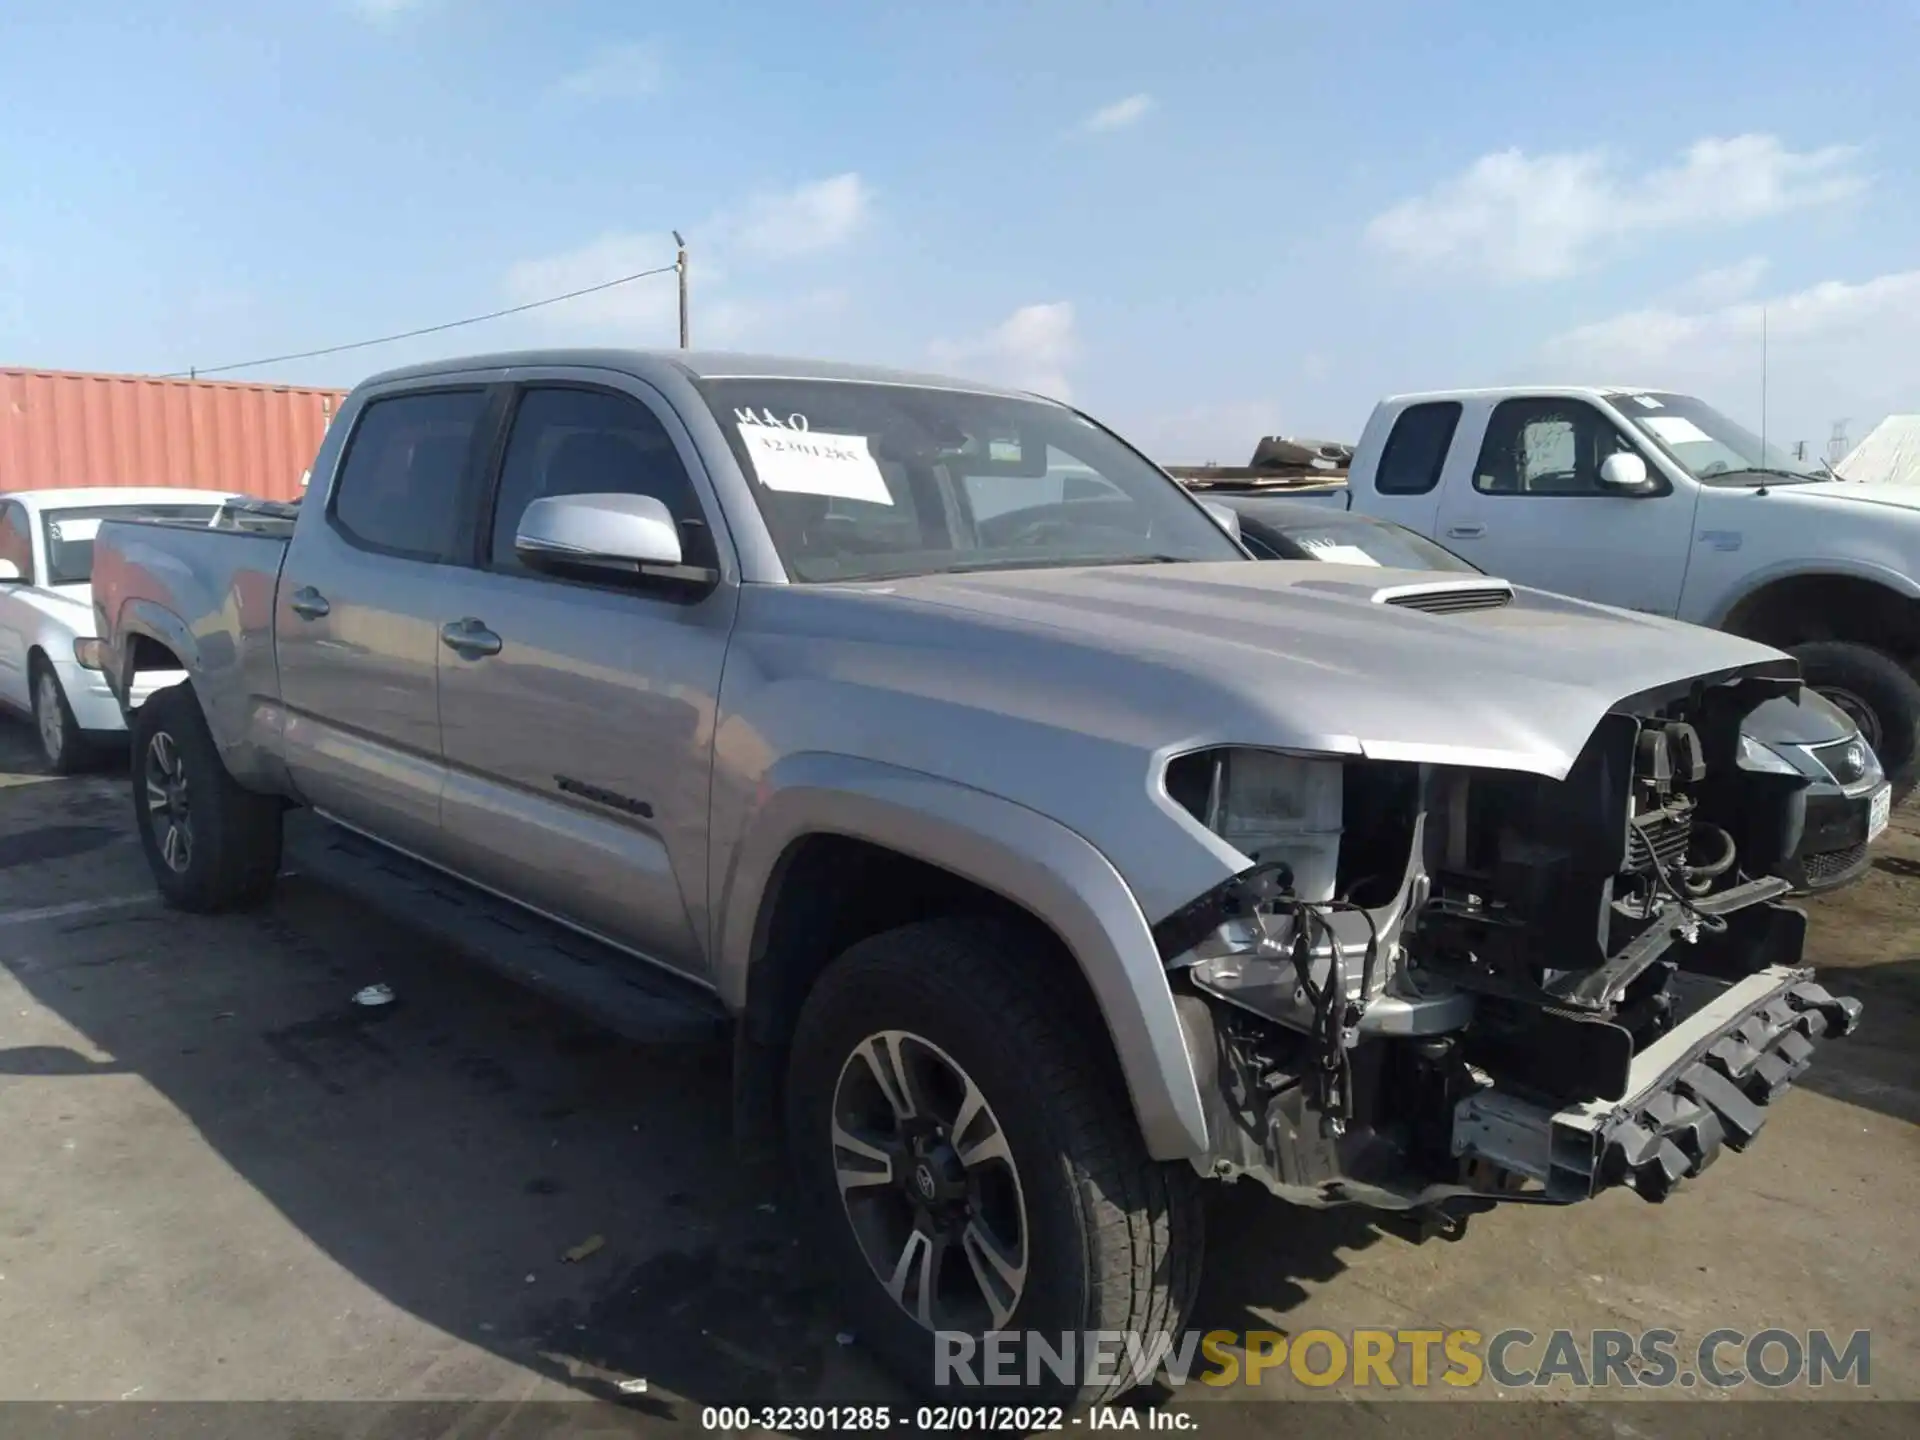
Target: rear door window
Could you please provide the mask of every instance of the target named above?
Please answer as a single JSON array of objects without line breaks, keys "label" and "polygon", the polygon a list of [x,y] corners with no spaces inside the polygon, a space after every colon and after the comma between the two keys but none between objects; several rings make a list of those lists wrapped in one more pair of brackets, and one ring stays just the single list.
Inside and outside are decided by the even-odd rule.
[{"label": "rear door window", "polygon": [[1396,420],[1382,450],[1376,473],[1375,487],[1379,493],[1397,495],[1424,495],[1436,487],[1461,414],[1461,404],[1452,401],[1423,403],[1409,406]]},{"label": "rear door window", "polygon": [[474,389],[412,393],[375,400],[366,407],[349,442],[330,506],[334,526],[363,547],[418,559],[440,561],[452,558],[465,516],[464,496],[475,435],[487,402],[484,390]]}]

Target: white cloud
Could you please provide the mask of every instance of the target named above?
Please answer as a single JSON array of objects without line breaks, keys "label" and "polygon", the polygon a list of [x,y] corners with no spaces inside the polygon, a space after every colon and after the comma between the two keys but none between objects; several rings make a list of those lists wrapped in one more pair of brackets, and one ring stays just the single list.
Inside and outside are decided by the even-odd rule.
[{"label": "white cloud", "polygon": [[[508,271],[502,288],[510,304],[526,304],[673,262],[673,238],[668,234],[608,233],[572,251],[516,263]],[[677,289],[674,276],[668,273],[559,303],[537,312],[541,326],[640,345],[673,344],[677,338]]]},{"label": "white cloud", "polygon": [[1141,121],[1157,106],[1151,94],[1136,93],[1093,111],[1080,122],[1079,128],[1085,133],[1106,133],[1130,127]]},{"label": "white cloud", "polygon": [[702,303],[693,310],[694,342],[703,347],[738,348],[747,346],[780,348],[779,336],[812,322],[844,311],[850,299],[847,289],[829,286],[793,294],[743,298],[723,293],[711,303]]},{"label": "white cloud", "polygon": [[1763,325],[1769,370],[1769,404],[1776,438],[1807,439],[1821,449],[1831,421],[1844,415],[1856,419],[1856,436],[1871,418],[1891,411],[1920,408],[1920,280],[1918,269],[1853,282],[1829,280],[1795,292],[1694,309],[1656,304],[1573,329],[1548,341],[1542,355],[1563,373],[1611,382],[1657,385],[1700,394],[1753,420],[1757,417]]},{"label": "white cloud", "polygon": [[721,218],[712,225],[726,245],[761,257],[783,258],[811,254],[834,248],[848,241],[866,221],[871,205],[871,190],[857,173],[848,172],[781,192],[765,193],[752,197],[736,215]]},{"label": "white cloud", "polygon": [[1769,263],[1764,257],[1754,256],[1727,266],[1714,268],[1698,274],[1677,287],[1669,299],[1675,304],[1708,307],[1730,304],[1751,295],[1769,268]]},{"label": "white cloud", "polygon": [[[795,290],[790,282],[755,290],[752,277],[777,273],[797,259],[815,260],[847,244],[857,233],[869,211],[870,191],[858,174],[848,173],[782,191],[759,195],[688,230],[692,339],[705,347],[767,342],[788,327],[830,314],[845,305],[846,291],[826,283]],[[677,288],[674,275],[665,273],[533,311],[527,320],[541,331],[644,346],[672,344],[677,338]],[[504,276],[503,289],[509,304],[525,304],[672,263],[676,249],[670,233],[615,231],[564,252],[515,263]]]},{"label": "white cloud", "polygon": [[1079,351],[1072,303],[1063,301],[1022,306],[985,334],[969,340],[935,342],[929,349],[939,365],[976,373],[983,378],[1061,399],[1069,399],[1071,388],[1067,372]]},{"label": "white cloud", "polygon": [[1490,154],[1426,194],[1395,205],[1368,223],[1366,237],[1374,247],[1415,265],[1476,270],[1502,280],[1540,280],[1564,276],[1591,264],[1606,248],[1639,236],[1734,225],[1775,214],[1835,202],[1857,193],[1864,185],[1852,147],[1834,146],[1803,153],[1788,151],[1774,135],[1749,134],[1726,139],[1704,138],[1685,149],[1677,164],[1636,175],[1623,174],[1614,158],[1600,150],[1529,156],[1517,149]]},{"label": "white cloud", "polygon": [[431,0],[349,0],[350,6],[364,17],[376,21],[384,21],[413,10],[421,8]]},{"label": "white cloud", "polygon": [[590,101],[644,98],[658,92],[665,78],[665,66],[658,47],[645,41],[604,46],[579,68],[562,77],[555,87],[557,93],[570,98]]}]

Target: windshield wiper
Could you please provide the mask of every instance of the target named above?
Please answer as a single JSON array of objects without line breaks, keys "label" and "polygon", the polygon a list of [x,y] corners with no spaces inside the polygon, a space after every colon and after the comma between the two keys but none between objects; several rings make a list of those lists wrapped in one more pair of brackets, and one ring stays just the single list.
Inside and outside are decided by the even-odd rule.
[{"label": "windshield wiper", "polygon": [[1719,472],[1706,478],[1709,483],[1723,480],[1736,476],[1753,475],[1763,477],[1760,488],[1765,488],[1769,479],[1778,478],[1794,483],[1813,483],[1823,478],[1817,474],[1792,471],[1777,467],[1757,466],[1745,466]]}]

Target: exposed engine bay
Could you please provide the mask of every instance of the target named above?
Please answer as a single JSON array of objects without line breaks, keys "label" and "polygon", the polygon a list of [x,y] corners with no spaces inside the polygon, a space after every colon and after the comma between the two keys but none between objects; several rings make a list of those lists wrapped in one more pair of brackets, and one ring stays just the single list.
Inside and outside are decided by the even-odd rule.
[{"label": "exposed engine bay", "polygon": [[1741,720],[1759,703],[1799,689],[1793,679],[1746,673],[1627,699],[1605,716],[1563,779],[1508,771],[1219,748],[1181,756],[1167,767],[1168,795],[1252,864],[1155,927],[1211,1107],[1209,1174],[1253,1177],[1294,1203],[1457,1209],[1492,1200],[1566,1204],[1620,1183],[1653,1201],[1759,1131],[1767,1106],[1806,1068],[1815,1038],[1853,1030],[1860,1005],[1831,996],[1802,964],[1805,914],[1781,902],[1791,886],[1772,874],[1799,844],[1804,779],[1742,768]]}]

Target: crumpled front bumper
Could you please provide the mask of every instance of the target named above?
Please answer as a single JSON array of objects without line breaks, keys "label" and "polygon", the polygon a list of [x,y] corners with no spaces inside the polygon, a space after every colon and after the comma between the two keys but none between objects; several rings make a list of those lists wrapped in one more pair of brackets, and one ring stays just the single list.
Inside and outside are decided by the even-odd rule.
[{"label": "crumpled front bumper", "polygon": [[1767,1108],[1808,1068],[1817,1038],[1850,1034],[1862,1009],[1858,1001],[1832,996],[1805,967],[1771,966],[1728,986],[1633,1059],[1625,1096],[1618,1101],[1589,1101],[1557,1112],[1494,1088],[1461,1099],[1454,1113],[1453,1151],[1461,1159],[1486,1161],[1542,1183],[1547,1202],[1572,1203],[1622,1183],[1648,1201],[1662,1201],[1680,1181],[1705,1170],[1726,1146],[1739,1152],[1760,1132]]}]

